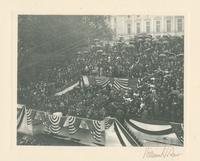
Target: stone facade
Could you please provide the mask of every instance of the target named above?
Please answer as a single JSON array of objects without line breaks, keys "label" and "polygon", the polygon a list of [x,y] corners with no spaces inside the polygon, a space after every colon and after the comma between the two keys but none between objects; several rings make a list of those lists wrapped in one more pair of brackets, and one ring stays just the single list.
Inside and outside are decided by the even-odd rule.
[{"label": "stone facade", "polygon": [[127,15],[125,16],[110,16],[108,22],[109,25],[114,32],[115,34],[115,38],[123,37],[126,38],[124,39],[133,37],[137,34],[142,33],[148,33],[156,36],[157,35],[164,35],[168,34],[173,35],[184,35],[184,16],[161,16],[135,15]]}]

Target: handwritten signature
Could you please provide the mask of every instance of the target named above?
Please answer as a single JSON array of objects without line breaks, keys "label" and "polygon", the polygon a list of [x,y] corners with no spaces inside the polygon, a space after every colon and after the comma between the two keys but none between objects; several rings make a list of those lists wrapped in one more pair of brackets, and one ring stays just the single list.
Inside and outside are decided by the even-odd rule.
[{"label": "handwritten signature", "polygon": [[156,151],[152,148],[150,147],[147,147],[145,150],[143,157],[144,158],[162,158],[160,157],[165,158],[173,157],[171,158],[179,156],[182,154],[176,152],[174,147],[163,147],[161,151],[157,152],[158,151],[154,152]]}]

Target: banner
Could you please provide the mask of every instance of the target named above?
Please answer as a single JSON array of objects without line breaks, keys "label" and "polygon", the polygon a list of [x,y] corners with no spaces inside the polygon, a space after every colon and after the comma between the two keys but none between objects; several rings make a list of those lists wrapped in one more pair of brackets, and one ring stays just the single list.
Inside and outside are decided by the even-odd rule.
[{"label": "banner", "polygon": [[91,120],[87,120],[87,124],[89,128],[91,136],[92,136],[93,140],[94,141],[98,143],[101,142],[103,133],[105,130],[104,123],[103,121]]},{"label": "banner", "polygon": [[132,79],[120,78],[104,77],[103,76],[99,77],[87,76],[83,76],[83,85],[84,83],[86,87],[90,85],[94,85],[95,84],[102,87],[102,88],[106,88],[107,85],[108,87],[108,85],[113,88],[117,90],[124,90],[137,89],[137,87],[138,79]]},{"label": "banner", "polygon": [[17,113],[17,132],[29,135],[42,134],[50,134],[54,137],[62,138],[66,139],[70,139],[79,143],[89,145],[95,145],[118,146],[144,146],[149,144],[147,143],[156,144],[154,145],[161,144],[177,145],[179,146],[183,145],[183,125],[179,123],[175,123],[155,124],[142,122],[131,119],[129,120],[124,120],[123,124],[114,118],[107,117],[103,120],[95,120],[73,116],[63,116],[59,113],[52,114],[42,111],[38,111],[24,107]]},{"label": "banner", "polygon": [[62,91],[59,92],[55,94],[55,96],[59,96],[64,94],[72,90],[76,87],[79,86],[79,82],[78,82],[74,84],[69,87],[68,87]]},{"label": "banner", "polygon": [[82,118],[73,116],[63,116],[55,114],[49,114],[45,112],[28,109],[25,107],[20,110],[20,114],[18,111],[17,118],[17,132],[18,132],[30,135],[39,134],[50,134],[56,137],[75,139],[75,140],[85,144],[99,144],[104,145],[105,143],[105,136],[104,132],[105,130],[104,125],[104,121],[92,120],[86,118]]},{"label": "banner", "polygon": [[137,89],[137,87],[138,79],[131,79],[119,78],[103,77],[86,76],[82,76],[80,80],[72,85],[61,91],[55,94],[55,96],[59,96],[64,94],[72,90],[76,87],[80,85],[82,86],[80,87],[88,87],[90,85],[97,85],[103,88],[105,88],[109,85],[111,87],[116,90],[124,90],[126,91],[132,89]]}]

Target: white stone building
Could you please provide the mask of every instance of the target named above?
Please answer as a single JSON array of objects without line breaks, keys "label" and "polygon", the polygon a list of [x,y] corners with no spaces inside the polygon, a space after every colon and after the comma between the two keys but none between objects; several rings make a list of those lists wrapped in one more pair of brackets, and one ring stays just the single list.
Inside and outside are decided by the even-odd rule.
[{"label": "white stone building", "polygon": [[142,33],[148,33],[154,35],[164,35],[168,34],[175,35],[184,35],[184,16],[157,16],[139,15],[128,15],[124,16],[110,16],[108,20],[108,22],[111,28],[114,32],[115,34],[115,38],[124,37],[125,39],[133,37],[137,34]]}]

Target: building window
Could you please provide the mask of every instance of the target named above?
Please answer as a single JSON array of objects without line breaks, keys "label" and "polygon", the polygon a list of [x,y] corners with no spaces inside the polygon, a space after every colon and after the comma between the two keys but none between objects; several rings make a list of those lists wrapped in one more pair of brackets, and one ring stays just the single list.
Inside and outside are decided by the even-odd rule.
[{"label": "building window", "polygon": [[167,24],[167,32],[171,32],[171,20],[167,20],[166,22]]},{"label": "building window", "polygon": [[148,22],[150,21],[146,22],[146,32],[149,33],[150,33],[150,22]]},{"label": "building window", "polygon": [[137,23],[136,26],[137,33],[140,33],[140,23]]},{"label": "building window", "polygon": [[127,27],[128,34],[131,34],[131,24],[128,24]]},{"label": "building window", "polygon": [[159,33],[160,31],[160,21],[156,21],[156,32]]},{"label": "building window", "polygon": [[178,32],[182,32],[183,30],[183,23],[182,19],[178,19],[177,22],[177,26]]}]

